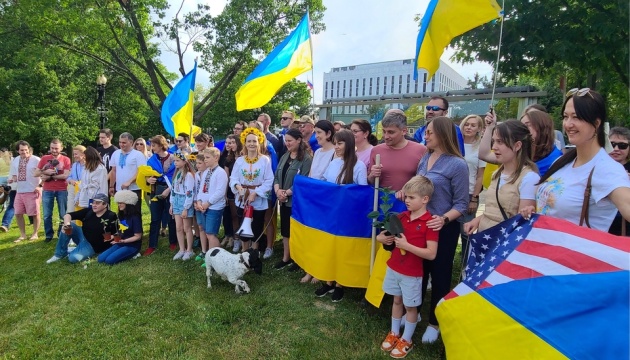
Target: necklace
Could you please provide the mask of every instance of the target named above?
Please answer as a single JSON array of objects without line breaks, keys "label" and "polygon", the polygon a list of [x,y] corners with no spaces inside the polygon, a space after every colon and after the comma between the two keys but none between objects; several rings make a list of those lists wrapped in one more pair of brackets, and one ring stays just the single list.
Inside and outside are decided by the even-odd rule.
[{"label": "necklace", "polygon": [[256,163],[259,159],[259,157],[257,156],[254,158],[250,158],[247,156],[245,156],[245,162],[251,165]]}]

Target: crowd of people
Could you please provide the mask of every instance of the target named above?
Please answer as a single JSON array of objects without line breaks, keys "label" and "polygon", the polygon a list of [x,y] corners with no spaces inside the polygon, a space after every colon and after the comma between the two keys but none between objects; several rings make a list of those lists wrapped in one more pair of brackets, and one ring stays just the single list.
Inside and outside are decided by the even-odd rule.
[{"label": "crowd of people", "polygon": [[[99,133],[100,148],[76,146],[71,150],[74,163],[62,153],[63,145],[59,139],[52,139],[49,153],[41,158],[34,156],[28,142],[20,141],[16,146],[19,156],[12,160],[8,182],[13,188],[1,229],[7,231],[14,213],[21,236],[15,242],[37,239],[42,204],[46,242],[59,235],[55,252],[48,264],[65,258],[74,263],[96,255],[100,263],[113,264],[138,256],[141,251],[143,233],[141,215],[142,201],[146,201],[150,210],[148,245],[142,254],[147,257],[157,250],[160,235],[167,236],[174,260],[193,260],[196,236],[202,251],[195,257],[201,261],[209,249],[223,245],[235,252],[257,249],[265,260],[272,256],[278,212],[283,253],[274,269],[299,270],[290,255],[290,226],[294,179],[298,174],[341,185],[350,184],[366,185],[375,183],[395,191],[397,198],[405,203],[407,210],[399,215],[405,230],[400,238],[381,233],[376,239],[387,246],[395,243],[382,289],[394,297],[391,328],[381,347],[393,357],[404,357],[413,347],[412,336],[419,318],[419,310],[431,281],[428,326],[422,337],[422,343],[435,343],[440,331],[434,307],[450,291],[454,258],[460,237],[465,257],[469,235],[476,231],[483,231],[519,213],[528,218],[534,211],[618,235],[625,235],[626,219],[630,219],[630,130],[615,127],[605,139],[606,105],[600,93],[586,88],[570,90],[562,107],[563,129],[574,148],[564,149],[564,136],[554,128],[551,116],[540,106],[527,107],[519,120],[498,121],[493,113],[466,116],[458,126],[447,116],[449,105],[445,97],[433,97],[426,107],[426,125],[409,138],[406,117],[402,110],[390,109],[382,119],[383,139],[379,145],[368,121],[357,119],[348,124],[319,120],[285,111],[280,116],[281,131],[277,135],[270,132],[271,116],[261,113],[255,122],[236,122],[221,151],[214,146],[214,139],[209,134],[197,134],[193,146],[187,133],[176,135],[173,148],[161,134],[146,141],[125,132],[118,136],[118,148],[112,144],[113,132],[104,128]],[[342,286],[333,281],[322,283],[314,295],[322,297],[332,293],[332,302],[340,301],[345,294]],[[477,217],[484,172],[495,166],[486,192],[484,211]],[[52,215],[55,200],[61,217],[59,230],[53,229]],[[32,218],[33,231],[28,237],[24,215]],[[252,232],[242,230],[243,219],[248,219]],[[319,282],[306,273],[300,282]],[[118,212],[108,209],[112,195]],[[77,246],[68,254],[68,245],[72,240]],[[613,152],[604,151],[607,140],[612,146]],[[222,225],[224,238],[218,239]]]}]

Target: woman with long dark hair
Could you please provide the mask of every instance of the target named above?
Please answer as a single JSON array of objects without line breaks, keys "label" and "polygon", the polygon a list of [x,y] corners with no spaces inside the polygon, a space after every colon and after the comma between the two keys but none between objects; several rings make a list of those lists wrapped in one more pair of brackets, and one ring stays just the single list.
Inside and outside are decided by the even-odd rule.
[{"label": "woman with long dark hair", "polygon": [[439,333],[439,327],[435,312],[436,304],[450,291],[453,263],[460,231],[460,226],[457,219],[467,211],[469,199],[468,186],[468,176],[461,176],[468,173],[467,164],[460,151],[457,136],[456,127],[448,117],[436,117],[428,124],[425,133],[426,146],[429,151],[421,158],[418,168],[417,175],[423,175],[430,179],[434,186],[434,193],[426,206],[433,218],[427,222],[427,226],[439,232],[439,240],[437,253],[434,261],[423,260],[424,274],[422,288],[422,298],[425,294],[430,277],[432,284],[429,324],[422,338],[422,343],[432,343],[437,340]]},{"label": "woman with long dark hair", "polygon": [[531,159],[532,147],[532,138],[527,126],[515,120],[509,120],[496,126],[493,136],[493,151],[500,165],[499,169],[493,173],[492,180],[487,193],[484,213],[464,224],[464,231],[469,234],[476,230],[482,231],[516,215],[521,208],[535,204],[536,185],[540,179],[535,164]]},{"label": "woman with long dark hair", "polygon": [[[220,246],[232,247],[232,252],[237,252],[240,248],[240,243],[237,235],[233,233],[238,229],[238,219],[234,194],[228,187],[227,192],[227,198],[228,204],[224,209],[223,218],[224,238]],[[237,158],[239,157],[242,151],[242,145],[239,136],[231,134],[226,137],[224,149],[219,160],[219,165],[225,170],[228,177],[229,178]]]},{"label": "woman with long dark hair", "polygon": [[[574,223],[607,232],[618,210],[625,219],[630,219],[630,181],[623,166],[611,158],[604,149],[605,143],[604,123],[606,122],[606,104],[601,94],[588,88],[569,90],[562,108],[563,126],[569,141],[575,148],[568,151],[553,164],[541,179],[537,190],[536,201],[536,209],[539,213],[564,219]],[[533,206],[526,206],[520,212],[527,218],[535,210]],[[589,199],[584,199],[585,188],[591,187]]]},{"label": "woman with long dark hair", "polygon": [[[334,135],[333,140],[335,151],[335,157],[330,163],[322,176],[323,180],[341,185],[352,184],[367,185],[367,169],[364,163],[358,160],[355,149],[354,138],[353,133],[349,130],[342,129]],[[333,281],[328,281],[315,291],[315,296],[322,297],[329,293],[332,293],[332,301],[337,302],[342,301],[344,294],[343,286]]]},{"label": "woman with long dark hair", "polygon": [[85,160],[84,168],[81,174],[79,186],[79,190],[74,198],[75,205],[81,208],[88,208],[90,199],[91,199],[98,193],[106,193],[108,185],[107,177],[108,173],[104,165],[102,164],[101,157],[97,150],[90,146],[88,146],[84,152]]},{"label": "woman with long dark hair", "polygon": [[370,157],[372,148],[378,144],[378,141],[376,137],[372,132],[372,128],[369,122],[363,119],[354,119],[350,126],[350,130],[353,134],[355,139],[356,154],[359,160],[365,164],[368,170],[370,167]]},{"label": "woman with long dark hair", "polygon": [[321,179],[321,176],[334,157],[335,152],[333,142],[333,137],[335,133],[334,125],[328,120],[320,120],[315,124],[314,129],[315,137],[320,148],[315,151],[309,177],[317,179]]},{"label": "woman with long dark hair", "polygon": [[304,175],[309,173],[312,161],[312,157],[310,147],[306,141],[304,141],[302,133],[296,129],[289,129],[284,136],[285,145],[287,150],[280,160],[274,179],[274,191],[280,203],[280,211],[281,233],[283,240],[283,256],[281,261],[274,267],[281,268],[291,263],[289,246],[290,232],[290,220],[293,197],[293,183],[295,176],[300,174]]}]

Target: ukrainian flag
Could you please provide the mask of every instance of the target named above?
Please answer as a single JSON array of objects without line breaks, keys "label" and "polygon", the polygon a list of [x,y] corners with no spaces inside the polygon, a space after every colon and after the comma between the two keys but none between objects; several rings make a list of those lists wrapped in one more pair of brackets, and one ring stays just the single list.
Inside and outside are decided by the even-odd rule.
[{"label": "ukrainian flag", "polygon": [[367,217],[373,206],[374,189],[370,186],[352,185],[339,185],[298,175],[295,179],[293,187],[294,191],[289,245],[292,259],[308,273],[321,280],[328,281],[335,281],[344,286],[366,288],[370,277],[370,264],[372,220]]},{"label": "ukrainian flag", "polygon": [[432,78],[439,67],[439,61],[442,54],[453,38],[495,19],[500,16],[501,9],[495,0],[431,0],[421,22],[421,28],[417,38],[414,77],[417,81],[417,69],[425,69],[428,73],[428,79]]},{"label": "ukrainian flag", "polygon": [[[168,134],[175,136],[180,133],[190,134],[193,121],[193,101],[197,64],[195,60],[194,68],[179,81],[167,96],[162,106],[161,117],[163,125]],[[191,142],[194,142],[191,137]]]},{"label": "ukrainian flag", "polygon": [[308,12],[302,19],[296,29],[263,60],[246,79],[242,86],[235,95],[236,99],[237,111],[259,108],[267,104],[283,85],[300,74],[312,69],[312,58],[311,43]]}]

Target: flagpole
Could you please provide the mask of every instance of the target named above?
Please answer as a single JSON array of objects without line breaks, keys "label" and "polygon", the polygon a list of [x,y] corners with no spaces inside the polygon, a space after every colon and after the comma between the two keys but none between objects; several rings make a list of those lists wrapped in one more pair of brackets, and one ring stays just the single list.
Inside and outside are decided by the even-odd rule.
[{"label": "flagpole", "polygon": [[499,41],[497,55],[497,60],[495,64],[495,68],[494,75],[490,107],[491,113],[494,106],[494,101],[495,95],[496,85],[498,74],[498,67],[500,59],[500,55],[502,42],[503,28],[504,23],[505,5],[505,0],[503,0],[502,3],[501,20]]},{"label": "flagpole", "polygon": [[313,40],[311,31],[310,12],[310,8],[311,7],[307,6],[308,27],[309,35],[309,39],[310,39],[309,43],[311,55],[311,79],[313,80],[312,84],[311,95],[311,101],[313,113],[313,119],[315,119],[315,110],[314,89],[314,75],[313,54]]},{"label": "flagpole", "polygon": [[[189,144],[193,143],[194,142],[193,135],[194,116],[194,97],[193,99],[193,114],[191,119],[191,123],[189,131],[189,136],[190,136],[189,140]],[[195,67],[196,69],[198,57],[195,57]],[[174,136],[177,137],[177,134]]]}]

